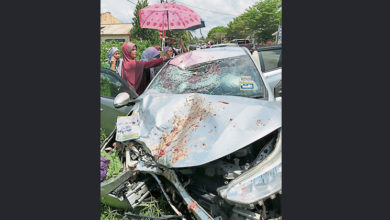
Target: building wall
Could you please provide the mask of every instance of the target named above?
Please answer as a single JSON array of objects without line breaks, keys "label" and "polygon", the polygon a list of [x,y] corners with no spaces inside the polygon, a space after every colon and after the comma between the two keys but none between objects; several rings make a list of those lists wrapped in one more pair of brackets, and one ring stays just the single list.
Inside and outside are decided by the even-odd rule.
[{"label": "building wall", "polygon": [[125,43],[126,42],[129,42],[129,35],[101,35],[101,42],[105,42],[108,39],[123,39]]},{"label": "building wall", "polygon": [[102,14],[101,15],[101,24],[121,24],[122,22],[116,18],[112,16],[110,12],[106,12]]}]

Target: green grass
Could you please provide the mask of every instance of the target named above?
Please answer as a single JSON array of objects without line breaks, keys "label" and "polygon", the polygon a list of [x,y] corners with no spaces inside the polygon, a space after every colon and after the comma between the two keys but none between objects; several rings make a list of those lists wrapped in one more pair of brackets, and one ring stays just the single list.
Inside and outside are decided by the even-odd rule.
[{"label": "green grass", "polygon": [[101,128],[100,129],[100,144],[104,143],[103,142],[107,137],[106,133],[105,135],[105,130]]},{"label": "green grass", "polygon": [[124,210],[116,209],[102,203],[101,202],[101,207],[100,205],[101,211],[101,215],[100,219],[103,220],[121,220],[123,218],[124,214]]},{"label": "green grass", "polygon": [[[130,211],[135,214],[148,216],[152,216],[156,217],[164,215],[173,215],[175,214],[163,197],[159,198],[158,200],[154,198],[149,197],[133,210]],[[124,216],[125,210],[117,209],[101,203],[101,215],[100,220],[121,220]],[[100,129],[100,145],[107,137],[103,129]]]},{"label": "green grass", "polygon": [[155,216],[170,215],[175,215],[175,213],[171,209],[168,204],[165,200],[165,198],[159,198],[158,200],[153,197],[149,197],[143,201],[140,205],[135,208],[132,212],[139,215],[152,216],[157,217]]},{"label": "green grass", "polygon": [[119,151],[117,151],[113,153],[109,154],[104,151],[100,153],[103,157],[110,160],[108,168],[105,179],[107,180],[116,176],[119,174],[121,169],[122,169],[123,165],[118,155]]}]

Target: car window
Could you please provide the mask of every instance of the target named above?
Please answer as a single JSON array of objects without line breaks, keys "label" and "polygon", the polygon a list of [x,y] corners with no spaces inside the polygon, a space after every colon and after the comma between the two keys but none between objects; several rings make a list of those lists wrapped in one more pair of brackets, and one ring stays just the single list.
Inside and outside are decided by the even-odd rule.
[{"label": "car window", "polygon": [[260,77],[260,74],[251,59],[246,55],[242,55],[240,56],[230,57],[201,63],[183,68],[170,64],[166,66],[160,72],[149,88],[162,93],[178,94],[191,93],[200,93],[212,95],[228,95],[250,97],[265,97],[265,87]]},{"label": "car window", "polygon": [[237,43],[240,44],[248,44],[249,42],[249,40],[237,40]]},{"label": "car window", "polygon": [[123,85],[121,81],[120,81],[115,77],[107,73],[103,72],[101,72],[100,77],[100,84],[101,82],[100,88],[100,92],[101,96],[109,97],[111,98],[115,98],[119,93],[124,92],[131,94],[129,90]]},{"label": "car window", "polygon": [[264,65],[265,66],[261,68],[265,72],[267,72],[281,67],[282,59],[281,53],[281,49],[276,49],[278,50],[269,50],[261,51],[259,52],[259,56],[261,55]]}]

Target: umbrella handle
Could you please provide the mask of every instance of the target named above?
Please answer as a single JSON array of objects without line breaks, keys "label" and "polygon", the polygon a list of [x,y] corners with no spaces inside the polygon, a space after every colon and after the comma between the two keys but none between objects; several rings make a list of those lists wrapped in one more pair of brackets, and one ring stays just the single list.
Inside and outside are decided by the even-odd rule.
[{"label": "umbrella handle", "polygon": [[167,15],[167,19],[168,31],[169,29],[169,15],[168,10],[166,11]]}]

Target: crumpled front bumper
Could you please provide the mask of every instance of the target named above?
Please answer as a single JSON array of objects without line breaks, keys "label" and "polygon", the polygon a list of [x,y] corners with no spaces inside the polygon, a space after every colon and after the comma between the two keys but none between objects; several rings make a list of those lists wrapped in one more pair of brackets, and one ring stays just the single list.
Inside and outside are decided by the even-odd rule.
[{"label": "crumpled front bumper", "polygon": [[[218,189],[219,196],[231,204],[247,207],[254,204],[257,204],[261,205],[264,200],[271,197],[277,193],[281,193],[281,132],[280,130],[274,149],[270,155],[252,168],[242,174],[225,186]],[[126,198],[119,198],[110,194],[114,190],[122,184],[138,173],[148,174],[156,180],[172,208],[179,216],[183,215],[173,206],[165,192],[158,177],[156,176],[162,176],[172,183],[182,198],[189,211],[194,214],[197,219],[215,219],[192,198],[186,190],[173,169],[149,164],[142,161],[138,161],[134,168],[129,169],[117,176],[101,183],[101,194],[102,202],[111,206],[119,208],[126,209],[133,207]],[[272,187],[266,184],[263,187],[271,190],[265,193],[259,193],[256,189],[256,178],[250,178],[254,176],[260,176],[274,169],[280,169],[273,179]],[[253,183],[254,187],[250,189],[245,187],[237,187],[245,182],[244,181]],[[143,192],[144,198],[147,193]]]}]

